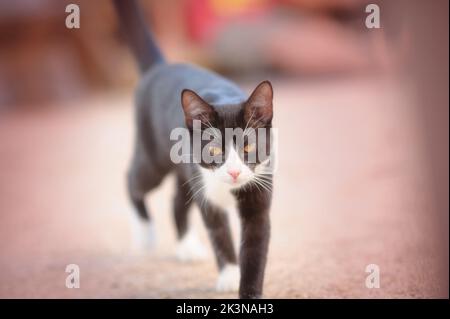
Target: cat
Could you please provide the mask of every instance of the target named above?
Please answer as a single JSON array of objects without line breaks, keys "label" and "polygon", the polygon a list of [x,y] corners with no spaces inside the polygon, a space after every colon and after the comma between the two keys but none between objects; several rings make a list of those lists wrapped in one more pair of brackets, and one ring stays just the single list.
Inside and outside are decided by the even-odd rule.
[{"label": "cat", "polygon": [[[167,174],[174,173],[176,177],[176,193],[173,204],[174,217],[177,234],[179,258],[185,260],[203,257],[204,253],[197,239],[189,230],[188,211],[194,201],[198,206],[212,244],[219,270],[219,277],[215,288],[219,291],[239,291],[239,298],[261,298],[270,236],[270,221],[269,214],[272,198],[273,175],[269,164],[272,159],[271,133],[273,113],[273,88],[269,81],[262,81],[248,97],[237,85],[221,76],[205,69],[187,64],[171,64],[166,61],[147,28],[136,1],[114,0],[122,31],[135,55],[141,75],[136,94],[136,127],[134,151],[128,174],[128,192],[136,213],[136,224],[145,237],[145,244],[151,244],[154,229],[152,217],[144,200],[145,195],[160,184]],[[184,127],[192,138],[195,133],[195,121],[201,122],[200,132],[213,128],[221,136],[218,144],[202,142],[202,148],[219,161],[210,163],[200,160],[176,164],[171,160],[170,153],[175,142],[169,139],[172,129]],[[259,143],[250,143],[248,139],[238,145],[234,139],[230,141],[225,139],[227,128],[246,130],[250,128],[265,128],[265,132],[256,131],[256,140],[262,139],[262,134],[266,134],[265,144],[269,150],[266,156],[258,154]],[[239,259],[234,249],[226,208],[232,205],[238,208],[241,226],[241,241]],[[250,154],[257,154],[253,164],[248,159]],[[186,154],[192,159],[196,155]]]}]

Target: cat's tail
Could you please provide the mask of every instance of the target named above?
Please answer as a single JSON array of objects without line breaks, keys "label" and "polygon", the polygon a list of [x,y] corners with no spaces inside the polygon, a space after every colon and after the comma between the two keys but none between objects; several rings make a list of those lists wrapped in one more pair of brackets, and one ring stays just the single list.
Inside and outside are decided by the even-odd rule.
[{"label": "cat's tail", "polygon": [[161,63],[165,62],[163,55],[156,44],[151,34],[148,30],[141,12],[142,10],[139,6],[136,0],[113,0],[116,11],[119,17],[121,29],[124,36],[127,40],[137,60],[141,73],[143,73],[155,64]]}]

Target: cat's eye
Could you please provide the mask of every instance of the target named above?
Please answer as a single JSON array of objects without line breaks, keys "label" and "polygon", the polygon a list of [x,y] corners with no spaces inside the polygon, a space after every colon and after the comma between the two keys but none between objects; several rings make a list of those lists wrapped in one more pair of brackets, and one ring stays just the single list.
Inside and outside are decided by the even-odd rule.
[{"label": "cat's eye", "polygon": [[249,153],[255,151],[256,147],[256,144],[255,143],[251,143],[244,146],[244,152]]},{"label": "cat's eye", "polygon": [[209,152],[210,156],[217,156],[222,154],[222,149],[220,147],[214,146],[209,146]]}]

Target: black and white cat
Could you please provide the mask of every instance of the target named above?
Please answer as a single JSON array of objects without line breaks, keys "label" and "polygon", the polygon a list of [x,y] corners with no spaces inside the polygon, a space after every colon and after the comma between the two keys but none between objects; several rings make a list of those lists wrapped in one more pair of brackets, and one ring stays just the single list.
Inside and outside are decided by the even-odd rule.
[{"label": "black and white cat", "polygon": [[[263,283],[270,233],[269,213],[272,195],[272,172],[270,166],[272,148],[270,135],[273,113],[273,93],[271,84],[267,81],[260,83],[248,98],[234,83],[214,73],[191,65],[166,63],[163,57],[146,28],[135,1],[114,0],[124,33],[138,61],[142,75],[136,95],[136,132],[134,153],[128,176],[129,195],[137,213],[136,224],[143,234],[145,243],[151,244],[153,228],[152,218],[144,201],[144,196],[158,185],[168,173],[175,173],[177,187],[174,202],[174,216],[179,243],[177,254],[180,259],[187,260],[203,257],[204,251],[189,229],[188,211],[192,201],[198,205],[212,243],[220,273],[216,288],[220,291],[239,290],[240,298],[258,298],[262,296]],[[186,154],[193,160],[187,163],[174,163],[169,156],[174,143],[169,137],[174,128],[186,128],[192,137],[195,132],[195,121],[201,122],[200,131],[213,128],[221,138],[202,142],[202,149],[219,161],[210,163],[192,153]],[[234,250],[226,209],[233,205],[237,206],[241,223],[241,240],[239,260]],[[251,142],[245,135],[242,143],[237,143],[235,139],[227,140],[226,128],[240,128],[245,132],[249,128],[264,128],[263,133],[256,131],[256,142]],[[258,151],[261,139],[268,150],[262,155]],[[256,161],[249,162],[250,155],[255,155]]]}]

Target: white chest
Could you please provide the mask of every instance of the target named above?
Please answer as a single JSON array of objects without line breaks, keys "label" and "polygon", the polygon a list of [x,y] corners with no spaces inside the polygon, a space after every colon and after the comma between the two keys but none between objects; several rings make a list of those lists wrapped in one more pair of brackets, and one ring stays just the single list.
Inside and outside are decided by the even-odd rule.
[{"label": "white chest", "polygon": [[205,182],[205,189],[204,193],[206,197],[210,202],[219,207],[226,210],[232,207],[236,207],[236,198],[231,192],[231,187],[223,183]]},{"label": "white chest", "polygon": [[204,194],[208,201],[217,206],[225,210],[227,210],[233,207],[236,207],[236,198],[231,192],[232,187],[220,181],[215,180],[215,179],[207,177],[203,179],[204,183]]}]

